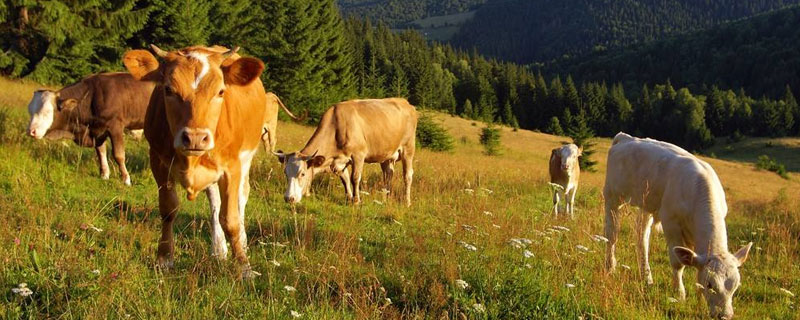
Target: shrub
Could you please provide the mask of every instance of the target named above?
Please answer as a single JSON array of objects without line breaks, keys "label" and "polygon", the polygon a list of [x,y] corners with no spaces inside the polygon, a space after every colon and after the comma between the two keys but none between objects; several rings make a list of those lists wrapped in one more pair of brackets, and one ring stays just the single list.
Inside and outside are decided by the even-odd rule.
[{"label": "shrub", "polygon": [[500,129],[490,125],[489,127],[483,128],[480,137],[480,143],[484,146],[486,154],[491,156],[500,155],[500,142],[501,134]]},{"label": "shrub", "polygon": [[789,178],[788,174],[784,165],[779,163],[774,159],[766,155],[760,155],[756,164],[756,168],[771,171],[776,173],[783,178],[788,180]]},{"label": "shrub", "polygon": [[447,151],[451,151],[453,148],[453,139],[442,125],[434,119],[432,115],[426,112],[422,112],[417,124],[416,136],[419,146],[438,152]]}]

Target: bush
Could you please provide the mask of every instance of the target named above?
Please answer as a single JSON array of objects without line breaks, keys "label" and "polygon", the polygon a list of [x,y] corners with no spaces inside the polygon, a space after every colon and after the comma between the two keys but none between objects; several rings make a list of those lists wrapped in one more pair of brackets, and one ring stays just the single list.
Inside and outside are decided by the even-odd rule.
[{"label": "bush", "polygon": [[500,142],[501,134],[500,129],[493,126],[488,126],[490,127],[483,128],[480,137],[480,143],[484,146],[486,154],[491,156],[500,155]]},{"label": "bush", "polygon": [[426,112],[422,112],[417,124],[416,137],[418,145],[425,148],[438,152],[447,151],[451,151],[453,148],[453,139],[442,125],[434,119],[432,115]]},{"label": "bush", "polygon": [[771,171],[776,173],[783,178],[788,180],[789,177],[784,165],[779,163],[774,159],[766,155],[760,155],[756,164],[756,168]]}]

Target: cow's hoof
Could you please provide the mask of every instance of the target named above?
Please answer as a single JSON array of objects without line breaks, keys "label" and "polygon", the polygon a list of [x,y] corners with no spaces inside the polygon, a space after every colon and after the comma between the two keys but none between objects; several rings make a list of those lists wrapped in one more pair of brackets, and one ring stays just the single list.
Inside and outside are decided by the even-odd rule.
[{"label": "cow's hoof", "polygon": [[241,276],[242,280],[246,280],[253,279],[261,275],[262,274],[254,270],[248,265],[248,266],[242,268],[242,271]]},{"label": "cow's hoof", "polygon": [[126,186],[130,186],[132,185],[130,177],[128,177],[124,179],[124,183]]},{"label": "cow's hoof", "polygon": [[158,258],[157,267],[160,269],[165,271],[170,270],[174,267],[174,263],[172,259],[164,258]]},{"label": "cow's hoof", "polygon": [[110,173],[101,173],[101,179],[104,180],[108,180],[110,177]]}]

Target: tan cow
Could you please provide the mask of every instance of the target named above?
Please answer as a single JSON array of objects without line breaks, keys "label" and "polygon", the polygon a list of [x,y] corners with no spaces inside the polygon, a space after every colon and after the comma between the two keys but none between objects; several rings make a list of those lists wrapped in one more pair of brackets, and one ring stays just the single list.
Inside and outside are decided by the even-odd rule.
[{"label": "tan cow", "polygon": [[264,136],[261,137],[268,146],[268,148],[272,153],[277,143],[277,125],[279,108],[283,110],[294,120],[298,120],[298,118],[286,107],[278,96],[271,92],[266,93],[267,99],[267,121],[264,127]]},{"label": "tan cow", "polygon": [[574,200],[580,177],[580,167],[578,159],[581,155],[581,150],[574,144],[568,144],[552,150],[549,164],[550,182],[554,187],[553,201],[554,207],[554,213],[557,217],[559,213],[558,207],[560,195],[563,195],[565,202],[565,210],[574,220]]},{"label": "tan cow", "polygon": [[152,46],[159,59],[146,50],[131,50],[124,55],[124,64],[136,79],[157,83],[145,120],[145,136],[150,145],[150,165],[158,186],[159,206],[163,222],[161,239],[158,248],[158,264],[163,267],[172,267],[174,246],[172,226],[179,205],[174,182],[180,183],[187,191],[187,199],[194,200],[199,192],[206,191],[211,206],[213,251],[218,258],[225,259],[227,252],[223,230],[231,242],[234,257],[241,263],[243,277],[256,275],[251,269],[246,254],[246,237],[244,225],[244,212],[249,193],[249,171],[252,160],[258,149],[266,119],[266,93],[259,77],[265,65],[256,58],[239,58],[234,51],[216,47],[210,48],[198,46],[167,52]]},{"label": "tan cow", "polygon": [[342,180],[348,200],[352,199],[356,203],[360,203],[360,185],[364,163],[381,163],[386,191],[391,191],[391,182],[394,170],[394,163],[399,160],[403,163],[405,187],[405,204],[410,207],[411,200],[410,195],[413,176],[413,163],[415,151],[415,138],[418,115],[414,107],[407,100],[399,98],[388,99],[355,100],[338,103],[325,112],[316,130],[303,149],[295,153],[284,154],[280,151],[276,154],[284,165],[288,185],[284,197],[286,201],[293,204],[299,202],[308,190],[315,173],[329,169]]},{"label": "tan cow", "polygon": [[707,301],[712,318],[730,319],[733,315],[732,296],[740,285],[740,274],[738,269],[747,258],[752,242],[733,254],[729,253],[725,218],[727,211],[724,190],[713,168],[707,163],[675,145],[650,139],[639,139],[620,132],[614,138],[608,155],[607,174],[603,192],[605,199],[605,232],[608,239],[606,262],[607,268],[613,272],[616,264],[615,248],[619,231],[619,209],[625,202],[640,207],[637,226],[640,270],[649,285],[653,282],[648,261],[649,237],[654,220],[661,223],[669,251],[670,261],[673,271],[673,284],[681,299],[685,299],[685,290],[682,280],[684,265],[698,268],[697,280]]}]

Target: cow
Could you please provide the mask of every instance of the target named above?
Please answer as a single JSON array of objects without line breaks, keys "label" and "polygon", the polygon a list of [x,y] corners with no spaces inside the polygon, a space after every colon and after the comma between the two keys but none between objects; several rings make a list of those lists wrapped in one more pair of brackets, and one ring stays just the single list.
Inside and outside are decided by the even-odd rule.
[{"label": "cow", "polygon": [[129,73],[101,73],[87,77],[58,91],[46,90],[36,90],[28,106],[30,118],[28,133],[34,139],[71,137],[78,145],[95,148],[101,177],[107,180],[110,175],[106,151],[105,139],[110,138],[115,160],[120,170],[121,178],[127,186],[132,183],[125,164],[125,151],[124,130],[143,130],[145,113],[154,87],[152,83],[136,81]]},{"label": "cow", "polygon": [[290,111],[288,109],[277,95],[271,92],[267,92],[267,121],[264,127],[264,133],[262,137],[270,152],[274,152],[275,147],[277,143],[277,125],[279,108],[288,114],[293,120],[300,120]]},{"label": "cow", "polygon": [[656,140],[636,138],[624,133],[620,133],[615,136],[608,154],[607,173],[603,193],[605,200],[605,232],[608,239],[606,257],[606,268],[612,272],[616,267],[615,248],[620,227],[619,212],[622,204],[629,203],[640,208],[637,221],[637,234],[640,271],[648,285],[653,283],[648,258],[650,232],[654,222],[661,223],[668,249],[673,278],[673,285],[682,301],[687,295],[682,280],[684,266],[694,267],[698,270],[697,280],[708,304],[711,316],[722,319],[729,319],[733,316],[732,297],[740,285],[739,267],[746,261],[753,242],[746,245],[733,254],[729,252],[725,219],[727,210],[724,190],[713,168],[708,164],[678,146]]},{"label": "cow", "polygon": [[415,139],[418,116],[415,108],[407,100],[400,98],[353,100],[339,103],[331,107],[324,113],[318,126],[306,146],[297,152],[286,154],[280,151],[276,153],[284,168],[287,181],[287,189],[284,196],[285,201],[291,204],[299,203],[308,190],[315,173],[329,170],[339,176],[345,189],[347,199],[356,204],[360,203],[360,186],[364,163],[380,163],[383,173],[385,189],[390,192],[395,161],[401,161],[404,169],[405,197],[406,207],[411,205],[411,186],[413,178],[413,163],[415,152]]},{"label": "cow", "polygon": [[555,217],[559,215],[559,210],[560,194],[565,199],[565,210],[574,220],[574,199],[579,182],[580,174],[580,167],[578,159],[583,152],[574,144],[566,144],[559,148],[552,149],[549,164],[550,183],[554,188],[553,200]]},{"label": "cow", "polygon": [[156,84],[145,120],[144,135],[150,146],[150,167],[158,186],[159,208],[162,219],[162,231],[157,254],[157,266],[167,269],[172,268],[174,256],[173,224],[179,205],[176,190],[176,182],[187,191],[187,199],[192,201],[204,190],[210,203],[211,219],[212,254],[219,259],[227,258],[226,235],[231,244],[233,255],[239,264],[243,279],[258,275],[250,266],[246,251],[246,236],[244,224],[244,213],[250,190],[249,175],[250,166],[260,144],[267,119],[267,95],[259,77],[264,68],[263,62],[255,58],[237,56],[236,51],[217,46],[212,47],[194,46],[167,52],[151,44],[158,58],[146,50],[131,50],[124,55],[123,62],[135,79]]}]

